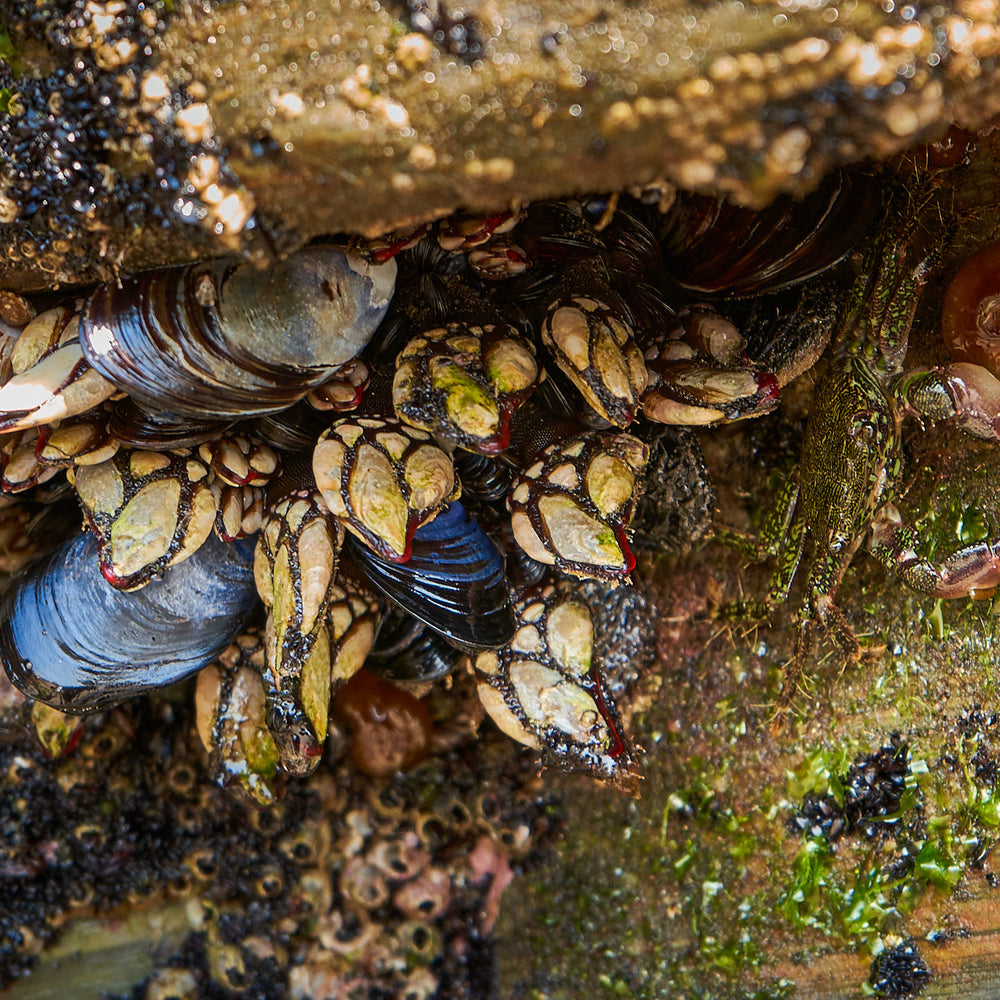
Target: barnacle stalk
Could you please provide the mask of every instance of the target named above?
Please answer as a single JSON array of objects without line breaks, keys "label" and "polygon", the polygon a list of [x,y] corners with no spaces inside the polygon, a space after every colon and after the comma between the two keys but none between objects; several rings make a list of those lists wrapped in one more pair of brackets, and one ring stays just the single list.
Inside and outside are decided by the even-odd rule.
[{"label": "barnacle stalk", "polygon": [[263,675],[267,701],[267,722],[277,745],[283,769],[293,774],[307,774],[317,766],[327,734],[331,679],[330,637],[326,617],[334,592],[334,580],[344,530],[327,515],[327,510],[316,491],[300,490],[280,500],[268,513],[257,544],[253,569],[258,591],[269,612],[265,636],[266,659]]}]

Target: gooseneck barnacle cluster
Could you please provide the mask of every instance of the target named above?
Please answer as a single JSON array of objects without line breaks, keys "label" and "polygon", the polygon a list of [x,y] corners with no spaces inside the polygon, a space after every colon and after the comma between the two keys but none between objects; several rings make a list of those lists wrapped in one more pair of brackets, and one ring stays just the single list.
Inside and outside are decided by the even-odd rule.
[{"label": "gooseneck barnacle cluster", "polygon": [[[615,703],[630,678],[612,649],[649,611],[629,586],[637,546],[661,546],[668,461],[692,448],[666,425],[705,425],[768,413],[777,404],[780,388],[818,356],[837,328],[838,344],[856,335],[857,312],[839,315],[821,278],[854,247],[881,208],[876,185],[863,173],[834,177],[811,198],[753,213],[698,197],[596,199],[539,204],[484,218],[464,217],[381,241],[335,240],[305,249],[263,270],[230,259],[148,273],[94,290],[84,302],[36,315],[24,299],[6,298],[3,476],[10,518],[41,494],[61,496],[50,480],[65,468],[92,539],[72,541],[11,583],[1,625],[5,667],[23,692],[64,714],[105,707],[213,664],[197,688],[203,735],[221,776],[262,802],[271,801],[276,774],[307,774],[319,764],[336,700],[370,668],[416,689],[454,668],[473,672],[486,710],[506,733],[542,752],[544,760],[630,787],[639,761]],[[698,300],[705,294],[773,302],[743,328]],[[873,551],[899,564],[900,536],[872,500]],[[257,656],[223,653],[249,623]],[[934,377],[954,402],[957,376],[924,375],[920,400]],[[967,416],[969,408],[927,405],[925,416]],[[149,658],[118,641],[123,634],[158,650]],[[93,623],[86,640],[68,627],[75,614]],[[850,630],[829,617],[822,620],[847,647]],[[808,498],[815,477],[804,467],[800,496]],[[168,625],[170,614],[197,623],[186,631]],[[865,301],[884,302],[866,286]]]}]

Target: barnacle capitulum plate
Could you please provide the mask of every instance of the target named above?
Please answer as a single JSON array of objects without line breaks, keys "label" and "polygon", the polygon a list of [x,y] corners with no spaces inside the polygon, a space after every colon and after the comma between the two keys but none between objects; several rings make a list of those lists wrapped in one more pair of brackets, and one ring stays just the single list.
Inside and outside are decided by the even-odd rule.
[{"label": "barnacle capitulum plate", "polygon": [[611,423],[624,429],[634,419],[647,378],[643,357],[631,328],[607,303],[585,296],[573,296],[550,303],[548,314],[541,325],[541,337],[546,346],[553,354],[559,366],[594,410]]},{"label": "barnacle capitulum plate", "polygon": [[510,644],[502,650],[481,652],[475,659],[480,698],[489,715],[503,732],[528,746],[543,751],[545,758],[565,770],[579,770],[629,788],[634,782],[635,751],[629,743],[602,676],[601,664],[596,661],[594,616],[584,600],[550,586],[541,591],[529,591],[515,606],[517,630]]},{"label": "barnacle capitulum plate", "polygon": [[317,767],[327,733],[331,683],[331,646],[326,614],[334,594],[334,578],[344,533],[339,523],[329,518],[317,490],[301,490],[285,496],[269,511],[259,537],[254,559],[254,574],[259,594],[268,610],[265,638],[265,667],[263,675],[266,692],[267,721],[276,742],[283,767],[290,773],[304,775]]},{"label": "barnacle capitulum plate", "polygon": [[635,558],[628,544],[627,531],[639,490],[639,477],[648,459],[648,447],[632,435],[590,433],[550,446],[513,484],[506,500],[516,541],[531,558],[577,576],[607,579],[623,578],[635,567]]},{"label": "barnacle capitulum plate", "polygon": [[452,459],[425,431],[404,424],[394,418],[359,418],[341,418],[322,434],[313,452],[313,471],[316,485],[333,516],[351,533],[384,559],[402,562],[408,561],[415,529],[437,515],[444,505],[460,496],[460,485],[455,476]]},{"label": "barnacle capitulum plate", "polygon": [[510,416],[533,389],[540,373],[531,344],[522,338],[513,327],[481,326],[454,323],[444,327],[427,330],[411,340],[397,357],[397,367],[393,382],[393,404],[397,414],[409,424],[430,431],[439,439],[482,454],[497,454],[510,444]]},{"label": "barnacle capitulum plate", "polygon": [[264,642],[259,626],[240,635],[222,651],[219,657],[199,672],[195,697],[197,733],[209,757],[209,765],[220,783],[228,787],[239,787],[254,803],[270,806],[277,798],[275,783],[278,767],[278,750],[265,722],[265,696],[261,676],[264,665]]},{"label": "barnacle capitulum plate", "polygon": [[123,593],[111,587],[96,570],[98,542],[90,535],[81,535],[32,566],[13,582],[0,613],[0,657],[13,683],[25,694],[66,712],[79,713],[105,708],[182,679],[210,662],[240,631],[257,603],[252,571],[253,544],[247,541],[227,545],[211,537],[191,559],[167,569],[162,578],[135,592]]},{"label": "barnacle capitulum plate", "polygon": [[217,501],[209,482],[209,467],[193,456],[177,452],[132,450],[119,453],[105,462],[70,471],[72,480],[89,526],[99,540],[99,565],[107,581],[120,590],[141,588],[170,565],[178,564],[197,552],[212,531],[216,521]]}]

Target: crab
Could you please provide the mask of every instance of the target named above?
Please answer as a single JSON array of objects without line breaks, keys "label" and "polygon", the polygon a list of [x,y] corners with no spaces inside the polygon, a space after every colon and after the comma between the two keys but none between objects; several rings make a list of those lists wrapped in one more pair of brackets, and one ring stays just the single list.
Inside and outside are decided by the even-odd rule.
[{"label": "crab", "polygon": [[851,625],[836,601],[838,587],[861,546],[913,590],[942,599],[976,595],[1000,586],[1000,541],[986,540],[967,545],[936,562],[918,554],[919,532],[905,521],[896,505],[901,493],[903,420],[910,415],[923,424],[950,421],[984,440],[1000,441],[995,406],[1000,383],[986,368],[970,363],[906,370],[903,366],[916,307],[932,269],[933,253],[921,250],[920,218],[938,196],[934,176],[929,177],[923,197],[912,195],[882,236],[869,243],[833,340],[833,358],[815,390],[798,467],[786,482],[765,525],[756,551],[778,561],[767,594],[758,610],[765,617],[788,598],[808,543],[812,542],[798,623],[795,651],[785,673],[778,710],[788,707],[802,670],[811,634],[817,626],[849,661],[878,654],[878,649],[863,650]]}]

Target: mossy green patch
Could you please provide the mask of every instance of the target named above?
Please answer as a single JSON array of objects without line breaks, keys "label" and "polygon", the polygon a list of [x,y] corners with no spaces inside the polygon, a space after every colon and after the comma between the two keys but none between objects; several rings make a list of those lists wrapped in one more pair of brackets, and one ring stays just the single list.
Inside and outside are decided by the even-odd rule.
[{"label": "mossy green patch", "polygon": [[[0,26],[0,59],[6,62],[15,76],[19,76],[22,71],[21,61],[18,49],[8,31],[5,27]],[[0,111],[5,111],[7,106],[0,107]]]}]

